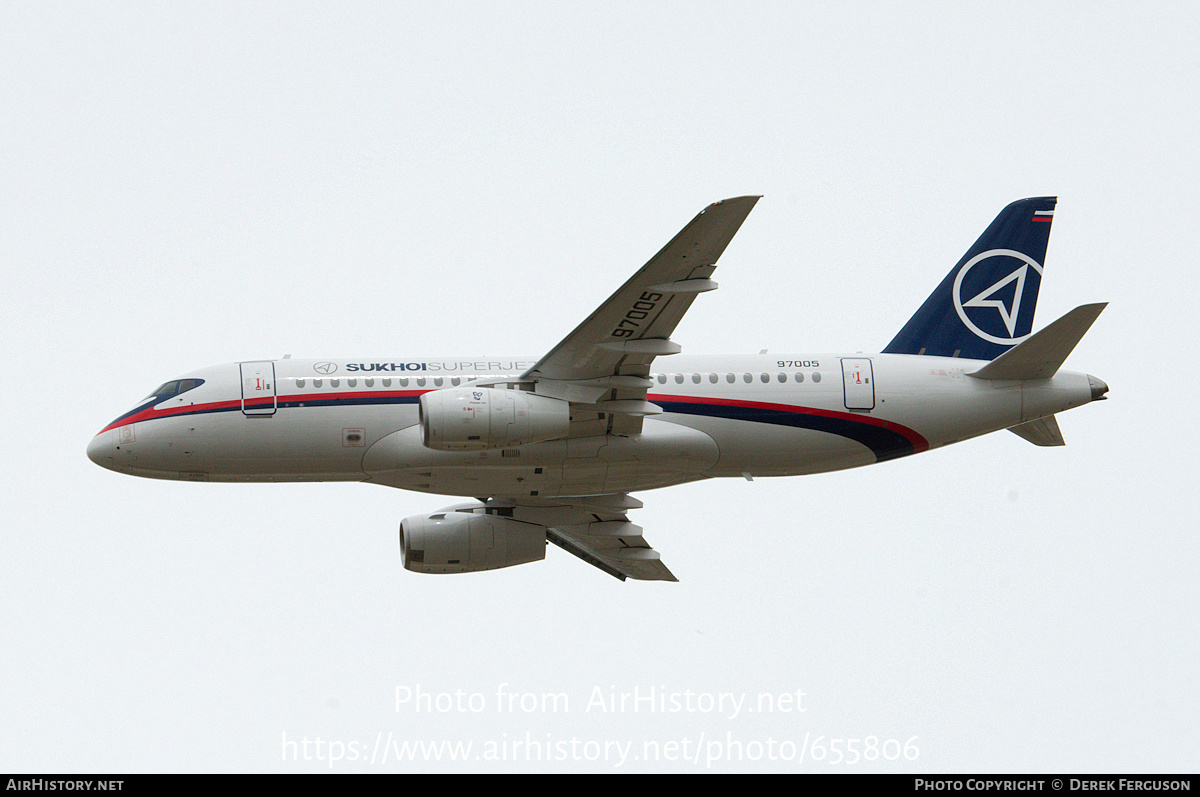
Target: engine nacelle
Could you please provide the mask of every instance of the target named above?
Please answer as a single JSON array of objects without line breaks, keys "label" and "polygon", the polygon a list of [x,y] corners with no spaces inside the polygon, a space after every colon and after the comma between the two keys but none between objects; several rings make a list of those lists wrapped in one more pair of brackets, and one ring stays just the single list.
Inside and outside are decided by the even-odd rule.
[{"label": "engine nacelle", "polygon": [[410,571],[426,573],[457,573],[483,571],[543,560],[546,552],[545,527],[498,516],[451,511],[444,511],[429,515],[409,517],[403,520],[400,527],[400,542],[403,566]]},{"label": "engine nacelle", "polygon": [[567,436],[569,424],[569,404],[564,401],[524,391],[479,387],[464,387],[428,392],[420,396],[420,420],[423,442],[426,447],[438,450],[469,450],[517,446]]}]

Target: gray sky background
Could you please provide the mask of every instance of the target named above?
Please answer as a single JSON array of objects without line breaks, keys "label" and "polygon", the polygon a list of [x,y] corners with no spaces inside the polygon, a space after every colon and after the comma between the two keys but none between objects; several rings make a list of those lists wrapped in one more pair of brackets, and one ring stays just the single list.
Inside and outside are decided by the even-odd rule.
[{"label": "gray sky background", "polygon": [[[1188,352],[1197,342],[1195,253],[1200,8],[1191,3],[218,3],[5,3],[0,6],[0,299],[4,360],[0,700],[0,771],[326,771],[331,742],[345,745],[333,771],[1196,771],[1198,727],[1196,424],[1178,416],[1198,387]],[[872,468],[806,478],[711,482],[648,493],[635,517],[682,583],[619,583],[554,548],[543,563],[472,576],[430,578],[401,569],[397,523],[455,500],[360,485],[207,485],[139,480],[98,469],[83,454],[91,436],[161,381],[211,363],[279,356],[541,355],[710,201],[747,192],[765,195],[720,263],[720,290],[699,299],[675,336],[690,353],[879,351],[1005,203],[1024,196],[1059,195],[1037,326],[1084,302],[1112,302],[1067,363],[1109,382],[1112,400],[1064,414],[1065,449],[1039,449],[1006,432]],[[637,690],[641,695],[802,694],[802,712],[598,710],[592,697]],[[472,742],[468,762],[368,760],[377,739]],[[479,696],[483,711],[395,709],[396,689]],[[818,744],[875,737],[875,761],[812,761]],[[560,710],[500,711],[500,690],[567,696]],[[889,739],[912,744],[917,760],[885,761]],[[531,760],[527,738],[566,760]],[[623,763],[606,741],[633,746]]]}]

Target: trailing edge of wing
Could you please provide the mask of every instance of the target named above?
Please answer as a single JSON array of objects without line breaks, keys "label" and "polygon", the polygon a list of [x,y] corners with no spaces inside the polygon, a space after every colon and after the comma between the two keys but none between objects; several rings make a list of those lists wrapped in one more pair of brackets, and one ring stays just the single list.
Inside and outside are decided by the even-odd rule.
[{"label": "trailing edge of wing", "polygon": [[[629,578],[644,580],[679,581],[661,561],[659,554],[647,545],[641,536],[620,539],[594,538],[583,535],[573,535],[556,528],[547,528],[547,539],[565,550],[597,568],[623,581]],[[596,548],[598,542],[607,547]]]},{"label": "trailing edge of wing", "polygon": [[529,503],[527,499],[492,498],[486,501],[485,506],[492,511],[504,511],[516,520],[545,526],[547,539],[582,560],[619,579],[674,581],[678,580],[662,562],[660,556],[644,539],[641,527],[628,521],[626,514],[628,509],[640,507],[641,502],[625,494],[547,500],[543,503]]}]

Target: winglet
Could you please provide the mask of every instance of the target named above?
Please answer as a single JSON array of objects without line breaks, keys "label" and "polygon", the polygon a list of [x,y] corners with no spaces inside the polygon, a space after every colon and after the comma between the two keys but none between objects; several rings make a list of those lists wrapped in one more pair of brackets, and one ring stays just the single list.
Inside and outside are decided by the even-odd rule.
[{"label": "winglet", "polygon": [[1077,307],[1045,328],[1031,336],[979,370],[968,375],[975,378],[993,380],[1020,380],[1043,379],[1053,377],[1067,357],[1107,305],[1106,302]]}]

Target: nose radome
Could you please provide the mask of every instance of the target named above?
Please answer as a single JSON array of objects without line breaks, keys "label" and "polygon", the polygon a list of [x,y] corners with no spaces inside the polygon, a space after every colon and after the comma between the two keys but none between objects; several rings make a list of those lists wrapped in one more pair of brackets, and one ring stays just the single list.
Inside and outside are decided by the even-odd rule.
[{"label": "nose radome", "polygon": [[87,457],[96,464],[109,469],[114,469],[114,463],[115,445],[112,441],[111,434],[102,433],[95,436],[87,446]]}]

